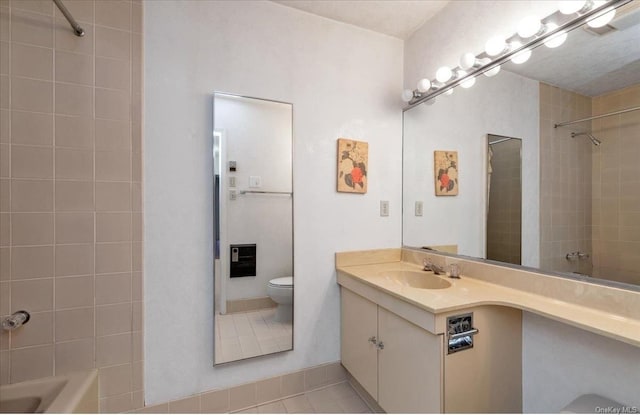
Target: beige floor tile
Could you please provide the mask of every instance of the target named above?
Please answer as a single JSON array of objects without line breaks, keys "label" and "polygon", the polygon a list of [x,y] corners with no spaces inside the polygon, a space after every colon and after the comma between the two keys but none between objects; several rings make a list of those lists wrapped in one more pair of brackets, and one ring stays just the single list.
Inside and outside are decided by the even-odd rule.
[{"label": "beige floor tile", "polygon": [[283,400],[283,403],[288,413],[315,413],[314,409],[309,401],[305,395],[299,395]]}]

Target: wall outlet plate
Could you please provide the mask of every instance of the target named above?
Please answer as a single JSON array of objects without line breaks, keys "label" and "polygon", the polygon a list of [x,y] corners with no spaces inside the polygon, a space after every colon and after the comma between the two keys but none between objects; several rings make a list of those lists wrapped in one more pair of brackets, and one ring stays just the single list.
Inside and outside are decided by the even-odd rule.
[{"label": "wall outlet plate", "polygon": [[252,188],[257,188],[261,187],[261,176],[250,176],[249,179],[249,187]]},{"label": "wall outlet plate", "polygon": [[415,204],[415,216],[423,216],[423,202],[421,201],[416,201]]},{"label": "wall outlet plate", "polygon": [[229,200],[234,201],[237,199],[237,194],[236,190],[230,190],[229,193]]},{"label": "wall outlet plate", "polygon": [[380,215],[381,217],[385,217],[389,216],[389,201],[380,201]]}]

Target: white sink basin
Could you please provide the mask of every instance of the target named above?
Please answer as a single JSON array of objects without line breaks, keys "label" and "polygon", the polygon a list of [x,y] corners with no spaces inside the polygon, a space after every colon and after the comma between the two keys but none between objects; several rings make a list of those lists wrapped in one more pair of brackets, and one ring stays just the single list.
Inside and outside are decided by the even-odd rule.
[{"label": "white sink basin", "polygon": [[394,283],[404,286],[421,289],[443,289],[451,287],[451,283],[450,282],[431,273],[426,271],[391,270],[389,271],[385,271],[378,273],[385,279]]}]

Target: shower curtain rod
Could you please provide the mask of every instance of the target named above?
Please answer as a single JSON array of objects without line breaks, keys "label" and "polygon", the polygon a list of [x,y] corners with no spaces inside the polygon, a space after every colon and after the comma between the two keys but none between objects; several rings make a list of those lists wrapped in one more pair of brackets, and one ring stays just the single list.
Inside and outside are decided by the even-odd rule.
[{"label": "shower curtain rod", "polygon": [[555,124],[554,127],[555,128],[561,127],[581,122],[607,117],[634,111],[640,110],[640,106],[636,106],[638,107],[634,107],[605,114],[589,117],[573,121],[566,122]]},{"label": "shower curtain rod", "polygon": [[491,145],[497,144],[503,142],[508,141],[514,138],[506,137],[508,138],[504,138],[489,142],[488,144]]},{"label": "shower curtain rod", "polygon": [[83,37],[85,33],[82,27],[76,21],[68,10],[64,5],[61,0],[52,0],[67,20],[73,29],[75,34],[79,37]]}]

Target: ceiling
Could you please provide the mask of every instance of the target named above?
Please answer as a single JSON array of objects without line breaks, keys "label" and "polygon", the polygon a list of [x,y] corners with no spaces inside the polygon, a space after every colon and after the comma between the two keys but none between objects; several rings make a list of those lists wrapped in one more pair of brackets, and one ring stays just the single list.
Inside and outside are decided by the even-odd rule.
[{"label": "ceiling", "polygon": [[[617,10],[617,16],[610,24],[614,30],[601,36],[581,29],[575,29],[561,47],[554,49],[539,47],[534,51],[529,61],[521,65],[510,63],[504,64],[504,69],[534,79],[588,96],[595,96],[626,87],[640,82],[640,31],[640,1],[633,1]],[[440,11],[451,0],[271,0],[282,5],[405,40],[409,37],[428,20]]]},{"label": "ceiling", "polygon": [[277,3],[331,19],[395,37],[405,40],[446,5],[450,0],[271,0]]},{"label": "ceiling", "polygon": [[539,47],[534,50],[531,57],[525,64],[519,65],[509,63],[504,65],[504,69],[537,80],[588,96],[597,96],[640,83],[640,21],[640,1],[634,1],[618,9],[616,18],[609,24],[609,32],[599,35],[582,27],[572,31],[563,45],[555,49]]}]

